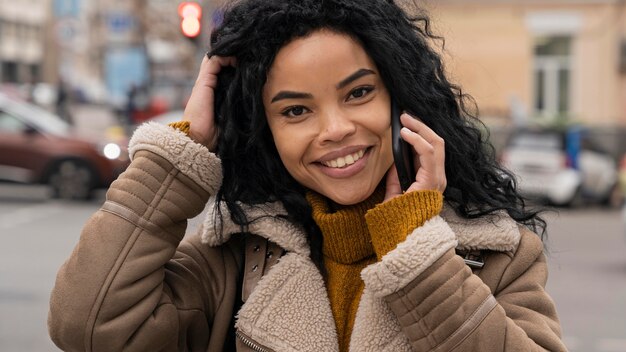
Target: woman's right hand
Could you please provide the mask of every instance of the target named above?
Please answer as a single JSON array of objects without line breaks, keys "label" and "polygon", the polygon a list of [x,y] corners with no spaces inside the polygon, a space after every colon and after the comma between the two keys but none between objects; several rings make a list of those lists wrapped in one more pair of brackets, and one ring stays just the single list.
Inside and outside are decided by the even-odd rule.
[{"label": "woman's right hand", "polygon": [[209,58],[205,56],[201,64],[198,76],[187,104],[184,111],[184,119],[190,121],[190,125],[189,136],[196,142],[205,145],[210,151],[214,151],[217,143],[217,128],[215,124],[215,113],[214,109],[215,95],[215,89],[217,85],[218,75],[222,68],[226,66],[235,66],[236,62],[235,57],[227,57],[213,56]]},{"label": "woman's right hand", "polygon": [[[406,192],[425,190],[434,190],[443,193],[447,185],[447,180],[445,170],[445,141],[429,127],[419,119],[411,116],[407,113],[403,113],[400,118],[403,127],[401,130],[401,138],[413,146],[413,163],[417,171],[413,182],[409,187]],[[387,175],[385,201],[389,200],[402,194],[396,168],[392,165]]]}]

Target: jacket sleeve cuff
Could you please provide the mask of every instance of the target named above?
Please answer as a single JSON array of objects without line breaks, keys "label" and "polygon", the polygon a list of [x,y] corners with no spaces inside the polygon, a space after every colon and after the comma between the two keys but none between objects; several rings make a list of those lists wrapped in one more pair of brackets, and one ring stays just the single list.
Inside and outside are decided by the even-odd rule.
[{"label": "jacket sleeve cuff", "polygon": [[412,281],[431,265],[449,249],[456,247],[457,241],[454,233],[447,223],[439,216],[435,216],[413,231],[406,240],[384,256],[381,261],[366,267],[361,273],[366,288],[371,289],[374,295],[381,298],[398,291]]},{"label": "jacket sleeve cuff", "polygon": [[178,169],[182,173],[191,179],[211,194],[215,194],[221,185],[222,179],[222,171],[220,159],[203,145],[196,143],[183,132],[172,127],[153,122],[147,122],[140,126],[134,133],[129,144],[129,152],[131,160],[137,151],[142,150],[146,150],[154,153],[164,158]]},{"label": "jacket sleeve cuff", "polygon": [[443,205],[443,197],[440,192],[432,190],[422,191],[410,192],[380,204],[368,211],[365,217],[371,237],[372,243],[378,259],[380,261],[384,255],[394,249],[397,245],[405,240],[412,230],[423,225],[428,220],[440,213]]}]

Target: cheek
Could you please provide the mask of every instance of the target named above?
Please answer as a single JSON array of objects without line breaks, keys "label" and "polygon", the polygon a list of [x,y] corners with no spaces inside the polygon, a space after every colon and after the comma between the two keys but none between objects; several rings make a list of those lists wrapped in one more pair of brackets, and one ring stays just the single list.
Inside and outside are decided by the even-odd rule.
[{"label": "cheek", "polygon": [[393,163],[392,140],[391,126],[387,126],[384,130],[381,135],[381,151],[383,163],[389,166]]},{"label": "cheek", "polygon": [[377,114],[372,116],[369,120],[368,129],[374,134],[378,136],[381,141],[383,149],[391,148],[391,140],[392,136],[391,131],[391,124],[389,118],[384,118],[390,114],[386,109],[380,108]]},{"label": "cheek", "polygon": [[377,120],[374,126],[372,127],[374,131],[378,134],[383,138],[387,138],[390,139],[391,137],[391,124],[389,120],[387,119],[377,119]]},{"label": "cheek", "polygon": [[283,161],[283,163],[293,158],[294,150],[295,148],[291,147],[290,149],[289,144],[289,143],[284,140],[282,135],[278,134],[279,135],[274,135],[274,139],[276,147],[276,148],[280,157]]},{"label": "cheek", "polygon": [[[371,119],[368,127],[372,134],[376,135],[380,142],[380,167],[383,168],[388,167],[393,163],[392,142],[391,124],[389,118],[390,113],[385,105],[378,108],[376,117]],[[388,118],[380,118],[385,116]]]},{"label": "cheek", "polygon": [[302,140],[287,128],[284,127],[276,129],[272,128],[272,133],[277,151],[282,162],[288,171],[294,178],[296,173],[297,175],[298,166],[301,165],[301,160],[304,153],[304,148],[302,147],[302,143],[297,143]]}]

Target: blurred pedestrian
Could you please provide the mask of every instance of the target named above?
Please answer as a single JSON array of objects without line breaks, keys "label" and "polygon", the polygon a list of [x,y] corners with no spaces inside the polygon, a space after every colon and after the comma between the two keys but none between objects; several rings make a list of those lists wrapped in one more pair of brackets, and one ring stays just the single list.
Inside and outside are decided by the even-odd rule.
[{"label": "blurred pedestrian", "polygon": [[135,99],[137,92],[137,86],[133,83],[132,83],[127,91],[126,98],[126,105],[125,112],[126,122],[128,125],[132,125],[134,120],[133,115],[136,109],[135,104]]},{"label": "blurred pedestrian", "polygon": [[131,84],[127,92],[126,106],[125,113],[125,119],[126,117],[125,125],[132,126],[136,125],[136,121],[135,116],[137,114],[139,105],[138,102],[140,94],[140,90],[136,83],[131,83]]},{"label": "blurred pedestrian", "polygon": [[68,89],[67,85],[63,79],[60,79],[57,86],[57,92],[55,108],[56,110],[56,114],[68,123],[73,124],[74,122],[70,110],[70,93]]},{"label": "blurred pedestrian", "polygon": [[[212,33],[210,58],[204,59],[183,121],[166,126],[150,122],[137,129],[130,144],[133,161],[128,170],[113,184],[102,207],[87,223],[75,250],[59,272],[51,300],[49,327],[54,342],[64,350],[193,351],[564,351],[555,305],[544,289],[548,273],[540,237],[546,223],[534,211],[527,210],[511,176],[497,164],[459,90],[446,79],[439,54],[429,46],[437,39],[426,16],[413,17],[391,0],[241,0],[226,9],[222,24]],[[401,138],[410,145],[415,173],[407,190],[401,189],[392,153],[391,100],[403,108]],[[208,201],[211,206],[198,235],[184,237],[187,220],[201,212]]]}]

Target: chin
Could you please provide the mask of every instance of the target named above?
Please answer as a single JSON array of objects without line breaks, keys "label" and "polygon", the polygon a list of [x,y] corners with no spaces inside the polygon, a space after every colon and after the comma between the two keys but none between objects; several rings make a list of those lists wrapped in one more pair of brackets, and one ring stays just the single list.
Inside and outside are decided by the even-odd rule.
[{"label": "chin", "polygon": [[329,193],[327,192],[321,193],[334,202],[338,204],[346,206],[351,205],[357,204],[367,199],[372,195],[376,188],[375,187],[370,190],[364,191],[362,187],[357,190],[342,190],[344,191]]}]

